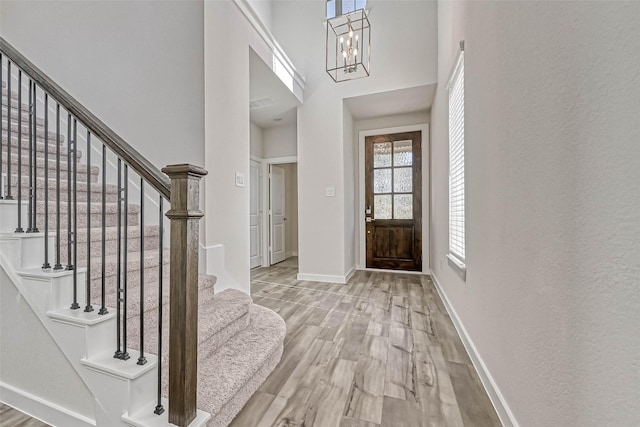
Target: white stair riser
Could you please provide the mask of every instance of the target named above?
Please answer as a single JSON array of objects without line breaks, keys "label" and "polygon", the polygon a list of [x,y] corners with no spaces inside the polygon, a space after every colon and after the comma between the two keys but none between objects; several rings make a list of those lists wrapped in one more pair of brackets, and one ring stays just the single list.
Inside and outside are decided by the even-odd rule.
[{"label": "white stair riser", "polygon": [[[18,222],[18,201],[12,201],[0,200],[0,233],[13,233],[16,229]],[[28,203],[26,201],[22,203],[22,209],[21,214],[22,220],[22,224],[26,224],[27,218]]]},{"label": "white stair riser", "polygon": [[[43,312],[47,312],[68,307],[73,297],[72,287],[74,278],[70,275],[60,277],[54,277],[48,278],[23,276],[22,282],[31,300],[32,304],[35,303]],[[78,271],[78,282],[81,283],[85,280],[85,273]]]},{"label": "white stair riser", "polygon": [[[36,233],[32,234],[26,233],[16,233],[12,235],[6,235],[0,236],[0,249],[5,255],[14,268],[18,271],[33,268],[41,268],[44,260],[44,237],[43,233]],[[49,239],[49,254],[53,254],[53,239]]]}]

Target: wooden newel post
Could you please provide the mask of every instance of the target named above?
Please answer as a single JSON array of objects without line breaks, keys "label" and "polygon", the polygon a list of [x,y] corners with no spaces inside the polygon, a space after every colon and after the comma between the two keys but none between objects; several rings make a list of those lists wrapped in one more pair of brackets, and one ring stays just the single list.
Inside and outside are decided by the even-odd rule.
[{"label": "wooden newel post", "polygon": [[200,179],[207,174],[207,170],[188,164],[168,165],[161,170],[171,178],[171,209],[165,214],[170,220],[170,324],[169,351],[169,422],[182,427],[187,427],[196,416],[197,410],[198,312],[198,262],[199,240],[199,221],[204,215],[199,208],[199,195]]}]

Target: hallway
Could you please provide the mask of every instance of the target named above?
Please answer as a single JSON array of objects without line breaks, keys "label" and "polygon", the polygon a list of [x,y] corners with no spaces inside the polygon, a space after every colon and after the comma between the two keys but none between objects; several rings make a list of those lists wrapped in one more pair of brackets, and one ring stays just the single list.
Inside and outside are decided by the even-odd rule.
[{"label": "hallway", "polygon": [[252,270],[252,295],[254,302],[278,312],[285,320],[288,328],[283,357],[279,365],[234,420],[231,426],[412,426],[500,426],[498,418],[429,276],[358,271],[346,285],[299,281],[295,279],[297,268],[274,266]]}]

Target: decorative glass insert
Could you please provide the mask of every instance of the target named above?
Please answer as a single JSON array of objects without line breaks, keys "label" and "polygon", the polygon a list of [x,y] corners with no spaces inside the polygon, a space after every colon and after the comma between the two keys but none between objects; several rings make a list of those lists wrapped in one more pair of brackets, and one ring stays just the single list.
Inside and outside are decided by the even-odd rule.
[{"label": "decorative glass insert", "polygon": [[392,183],[391,168],[384,169],[374,169],[374,193],[378,194],[381,193],[392,193]]},{"label": "decorative glass insert", "polygon": [[390,167],[392,164],[391,151],[392,153],[392,145],[389,141],[384,143],[375,143],[373,146],[373,158],[374,168],[386,167]]},{"label": "decorative glass insert", "polygon": [[374,219],[392,219],[392,195],[374,195]]},{"label": "decorative glass insert", "polygon": [[406,140],[404,141],[394,141],[394,151],[393,155],[394,161],[394,166],[411,166],[413,158],[412,147],[412,140]]},{"label": "decorative glass insert", "polygon": [[393,182],[394,192],[399,193],[408,193],[412,192],[412,167],[406,167],[404,168],[394,168],[394,173]]},{"label": "decorative glass insert", "polygon": [[413,196],[410,194],[402,194],[398,195],[394,195],[394,200],[393,215],[395,219],[413,219]]}]

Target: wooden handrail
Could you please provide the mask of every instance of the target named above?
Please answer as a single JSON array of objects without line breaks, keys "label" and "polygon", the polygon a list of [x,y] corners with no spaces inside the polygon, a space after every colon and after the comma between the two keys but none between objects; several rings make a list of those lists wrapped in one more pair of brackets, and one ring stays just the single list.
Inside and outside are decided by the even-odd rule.
[{"label": "wooden handrail", "polygon": [[3,38],[0,36],[0,51],[14,64],[24,72],[46,92],[78,120],[94,135],[98,138],[167,200],[171,200],[170,183],[160,170],[145,158],[136,150],[73,97],[56,83]]}]

